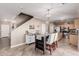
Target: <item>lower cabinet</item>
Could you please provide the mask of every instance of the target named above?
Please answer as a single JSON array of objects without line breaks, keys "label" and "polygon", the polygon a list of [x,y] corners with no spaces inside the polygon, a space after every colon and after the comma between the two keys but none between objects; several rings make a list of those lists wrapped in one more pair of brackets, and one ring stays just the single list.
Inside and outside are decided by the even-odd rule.
[{"label": "lower cabinet", "polygon": [[27,35],[25,36],[26,42],[26,44],[30,44],[35,42],[35,36],[33,35]]},{"label": "lower cabinet", "polygon": [[69,43],[75,46],[77,46],[78,42],[78,38],[77,35],[70,35]]}]

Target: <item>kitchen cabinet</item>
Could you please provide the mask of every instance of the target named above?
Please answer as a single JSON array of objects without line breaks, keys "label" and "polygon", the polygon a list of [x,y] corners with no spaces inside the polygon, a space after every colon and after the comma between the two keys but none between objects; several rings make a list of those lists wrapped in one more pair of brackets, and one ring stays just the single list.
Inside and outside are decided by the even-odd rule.
[{"label": "kitchen cabinet", "polygon": [[75,28],[78,29],[79,27],[79,19],[77,19],[73,22],[75,22]]},{"label": "kitchen cabinet", "polygon": [[75,27],[78,31],[78,36],[77,39],[78,37],[77,42],[77,47],[79,51],[79,19],[76,19],[75,22]]},{"label": "kitchen cabinet", "polygon": [[77,46],[78,40],[78,39],[77,35],[70,35],[69,42],[71,45]]},{"label": "kitchen cabinet", "polygon": [[70,24],[69,25],[69,29],[74,29],[75,27],[74,23]]}]

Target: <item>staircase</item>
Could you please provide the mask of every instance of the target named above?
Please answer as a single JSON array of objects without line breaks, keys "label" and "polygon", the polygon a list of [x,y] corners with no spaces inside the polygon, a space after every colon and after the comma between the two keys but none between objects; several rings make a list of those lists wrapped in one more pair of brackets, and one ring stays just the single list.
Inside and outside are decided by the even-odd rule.
[{"label": "staircase", "polygon": [[17,15],[15,19],[16,23],[16,27],[18,27],[28,21],[32,18],[34,17],[32,16],[21,12],[19,15]]},{"label": "staircase", "polygon": [[11,32],[11,47],[17,47],[15,46],[23,45],[25,41],[24,37],[25,39],[25,33],[28,29],[28,24],[31,24],[34,19],[32,18],[34,17],[23,13],[21,13],[15,18],[16,24],[15,22],[16,28],[12,30],[14,31]]}]

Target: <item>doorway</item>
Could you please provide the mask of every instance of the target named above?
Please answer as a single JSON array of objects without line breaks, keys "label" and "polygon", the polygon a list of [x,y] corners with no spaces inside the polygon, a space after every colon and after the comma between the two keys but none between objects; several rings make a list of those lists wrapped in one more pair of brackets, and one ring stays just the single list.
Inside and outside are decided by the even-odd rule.
[{"label": "doorway", "polygon": [[11,47],[10,46],[10,25],[8,24],[1,24],[0,27],[0,49],[3,49]]}]

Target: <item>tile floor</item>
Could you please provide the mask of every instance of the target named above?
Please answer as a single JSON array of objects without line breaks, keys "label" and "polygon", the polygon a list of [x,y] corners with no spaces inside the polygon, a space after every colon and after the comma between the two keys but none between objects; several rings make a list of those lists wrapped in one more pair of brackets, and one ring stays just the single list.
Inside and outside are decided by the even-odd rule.
[{"label": "tile floor", "polygon": [[4,48],[10,47],[10,38],[8,37],[3,37],[5,38],[0,38],[0,50]]},{"label": "tile floor", "polygon": [[34,44],[29,45],[25,45],[14,48],[4,48],[0,50],[0,56],[75,56],[79,56],[79,52],[76,47],[74,47],[70,45],[64,40],[61,41],[57,44],[59,44],[58,48],[54,51],[53,50],[52,55],[50,55],[49,50],[48,52],[47,50],[45,55],[42,54],[42,51],[39,50],[35,51],[34,46]]}]

